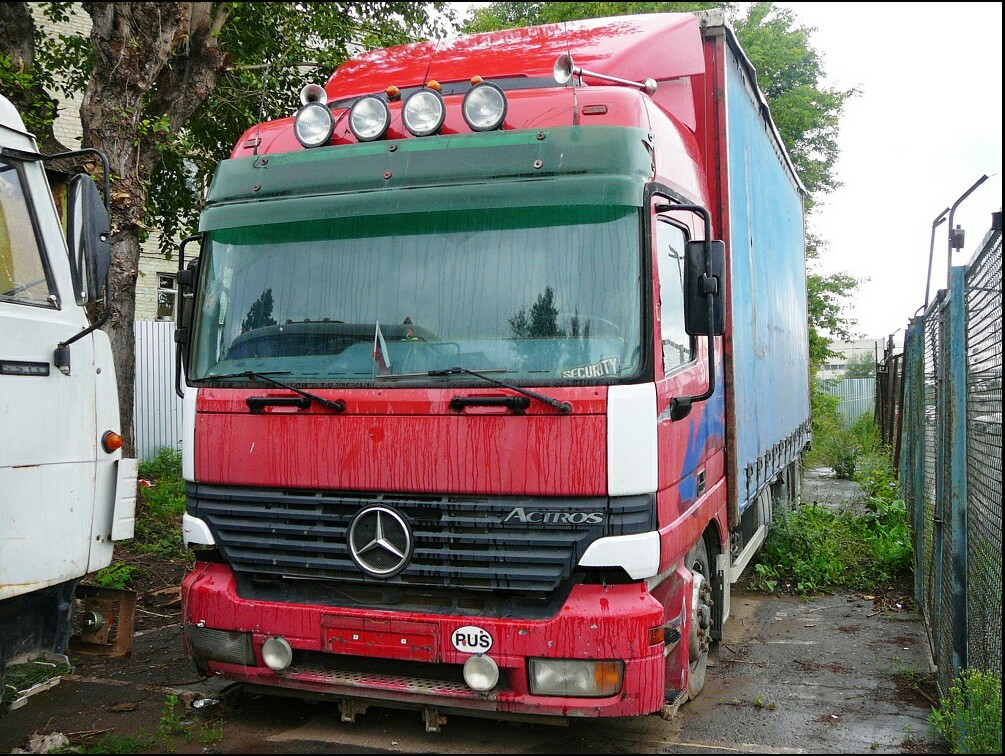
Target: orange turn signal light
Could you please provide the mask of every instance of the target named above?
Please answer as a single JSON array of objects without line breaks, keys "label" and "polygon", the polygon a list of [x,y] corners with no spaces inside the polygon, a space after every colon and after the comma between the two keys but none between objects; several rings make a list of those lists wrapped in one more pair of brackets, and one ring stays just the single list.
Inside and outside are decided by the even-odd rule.
[{"label": "orange turn signal light", "polygon": [[393,85],[389,85],[385,90],[385,93],[389,100],[395,100],[399,98],[401,94],[399,88]]},{"label": "orange turn signal light", "polygon": [[101,440],[102,448],[108,453],[112,453],[123,446],[123,437],[119,434],[109,430],[104,433]]},{"label": "orange turn signal light", "polygon": [[665,628],[662,626],[658,626],[649,629],[648,638],[648,645],[652,646],[663,645],[665,644]]},{"label": "orange turn signal light", "polygon": [[477,75],[471,77],[470,82],[472,86],[476,86],[480,84],[484,81],[482,77]]},{"label": "orange turn signal light", "polygon": [[435,80],[430,80],[424,85],[428,88],[439,92],[442,88],[439,82]]}]

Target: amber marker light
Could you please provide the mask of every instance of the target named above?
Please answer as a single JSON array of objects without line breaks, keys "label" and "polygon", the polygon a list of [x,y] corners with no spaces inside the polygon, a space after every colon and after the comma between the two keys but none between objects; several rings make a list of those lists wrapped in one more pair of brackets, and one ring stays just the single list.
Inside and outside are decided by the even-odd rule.
[{"label": "amber marker light", "polygon": [[471,77],[470,82],[471,86],[476,86],[484,81],[481,76],[476,75]]},{"label": "amber marker light", "polygon": [[400,98],[401,94],[400,89],[394,85],[390,85],[385,89],[385,93],[389,100],[396,100]]},{"label": "amber marker light", "polygon": [[620,690],[622,685],[623,665],[619,662],[600,662],[596,664],[594,671],[594,678],[597,691],[608,695],[612,695]]},{"label": "amber marker light", "polygon": [[123,437],[119,434],[109,430],[102,435],[101,443],[104,450],[108,453],[112,453],[123,446]]},{"label": "amber marker light", "polygon": [[653,646],[664,645],[665,641],[665,630],[663,626],[650,628],[648,635],[648,645]]},{"label": "amber marker light", "polygon": [[440,92],[442,88],[441,84],[435,80],[430,80],[424,85],[428,88]]}]

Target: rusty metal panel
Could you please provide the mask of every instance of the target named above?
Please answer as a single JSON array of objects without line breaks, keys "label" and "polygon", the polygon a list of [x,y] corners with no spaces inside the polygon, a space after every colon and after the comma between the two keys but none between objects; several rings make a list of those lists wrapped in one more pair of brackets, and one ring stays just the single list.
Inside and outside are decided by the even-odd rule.
[{"label": "rusty metal panel", "polygon": [[75,632],[70,640],[69,649],[74,652],[104,655],[112,657],[130,656],[132,650],[134,619],[137,599],[135,591],[84,585],[77,588],[78,608],[75,619]]}]

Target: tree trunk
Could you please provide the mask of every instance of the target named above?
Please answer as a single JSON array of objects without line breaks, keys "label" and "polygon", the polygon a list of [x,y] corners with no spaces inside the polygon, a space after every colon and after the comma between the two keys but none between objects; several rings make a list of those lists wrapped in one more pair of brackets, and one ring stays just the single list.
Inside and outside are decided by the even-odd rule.
[{"label": "tree trunk", "polygon": [[95,57],[94,66],[81,108],[84,144],[101,149],[110,160],[113,259],[109,279],[111,315],[106,327],[111,340],[117,377],[122,432],[126,454],[135,455],[133,420],[135,372],[134,327],[136,284],[148,182],[159,161],[157,144],[177,132],[213,89],[224,62],[216,34],[223,23],[226,3],[212,16],[212,3],[179,3],[161,2],[111,3],[91,2],[83,4],[92,19],[91,39]]},{"label": "tree trunk", "polygon": [[[35,67],[35,24],[26,2],[2,2],[0,6],[0,51],[10,57],[13,72],[32,75]],[[28,126],[34,128],[40,151],[46,154],[56,154],[68,150],[54,135],[52,123],[57,111],[58,103],[38,82],[25,86],[8,86],[3,93],[17,108],[22,114],[35,113],[38,119],[49,121],[47,126]]]}]

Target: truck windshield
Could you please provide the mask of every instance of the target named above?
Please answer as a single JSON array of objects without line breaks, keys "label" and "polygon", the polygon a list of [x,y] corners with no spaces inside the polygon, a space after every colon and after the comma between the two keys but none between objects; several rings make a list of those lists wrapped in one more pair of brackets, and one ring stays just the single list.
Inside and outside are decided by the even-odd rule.
[{"label": "truck windshield", "polygon": [[197,305],[191,379],[200,380],[247,371],[283,371],[287,382],[315,383],[371,381],[379,376],[403,375],[422,383],[443,383],[427,372],[454,368],[505,371],[509,379],[540,384],[625,379],[639,371],[641,335],[641,286],[640,215],[637,207],[592,206],[515,208],[348,218],[221,230],[211,233],[203,253],[202,289]]}]

